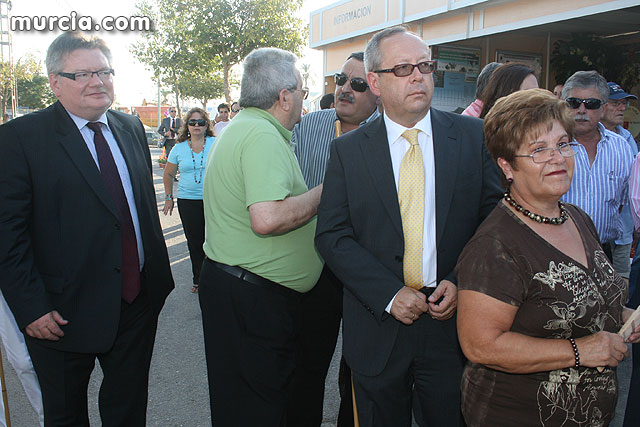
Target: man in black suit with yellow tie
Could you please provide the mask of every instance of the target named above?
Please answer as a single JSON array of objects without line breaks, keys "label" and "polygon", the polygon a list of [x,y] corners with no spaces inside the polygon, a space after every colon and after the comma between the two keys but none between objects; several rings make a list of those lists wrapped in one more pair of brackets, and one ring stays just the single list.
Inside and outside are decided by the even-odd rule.
[{"label": "man in black suit with yellow tie", "polygon": [[481,120],[430,109],[435,65],[423,40],[400,26],[380,31],[371,39],[365,50],[365,65],[369,87],[384,105],[384,116],[335,140],[332,147],[318,214],[316,245],[329,267],[344,284],[343,315],[343,353],[352,372],[360,426],[411,426],[412,389],[417,394],[418,410],[429,426],[459,426],[462,422],[460,411],[460,381],[464,361],[457,340],[455,318],[457,291],[453,270],[459,254],[478,226],[494,207],[501,195],[498,172],[484,146]]},{"label": "man in black suit with yellow tie", "polygon": [[143,127],[138,118],[108,109],[114,98],[111,52],[100,38],[86,38],[81,33],[63,33],[48,48],[46,63],[50,85],[59,101],[45,109],[11,121],[0,127],[0,233],[0,286],[20,328],[24,331],[28,348],[42,389],[46,426],[88,426],[87,385],[97,357],[104,375],[98,398],[103,426],[145,426],[149,369],[159,312],[174,284],[158,216],[149,152]]}]

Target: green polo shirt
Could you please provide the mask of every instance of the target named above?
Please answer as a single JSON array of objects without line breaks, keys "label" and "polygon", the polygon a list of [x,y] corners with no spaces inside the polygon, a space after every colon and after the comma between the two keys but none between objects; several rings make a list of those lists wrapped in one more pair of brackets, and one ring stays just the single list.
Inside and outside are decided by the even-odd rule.
[{"label": "green polo shirt", "polygon": [[315,248],[314,239],[316,224],[315,217],[302,226],[281,235],[259,235],[252,230],[248,206],[258,202],[276,201],[306,193],[307,188],[297,161],[290,145],[291,132],[286,129],[268,112],[255,108],[246,108],[236,116],[217,139],[206,166],[204,184],[205,236],[204,251],[208,258],[228,265],[241,267],[265,278],[300,292],[307,292],[315,285],[323,266],[323,261]]}]

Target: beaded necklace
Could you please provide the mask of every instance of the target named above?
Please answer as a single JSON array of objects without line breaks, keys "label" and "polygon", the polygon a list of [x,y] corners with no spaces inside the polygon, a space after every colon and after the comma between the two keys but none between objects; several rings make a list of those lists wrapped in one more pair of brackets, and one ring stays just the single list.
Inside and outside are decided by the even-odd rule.
[{"label": "beaded necklace", "polygon": [[508,189],[504,194],[504,199],[519,212],[531,219],[539,223],[549,224],[554,225],[560,225],[564,223],[568,218],[568,214],[564,205],[562,201],[558,201],[558,205],[560,210],[560,216],[551,218],[536,214],[526,209],[512,198]]},{"label": "beaded necklace", "polygon": [[206,137],[205,137],[203,146],[202,150],[199,154],[201,155],[200,161],[199,178],[200,179],[196,178],[196,170],[197,172],[195,157],[194,152],[192,148],[192,144],[190,139],[189,141],[189,145],[191,153],[193,163],[194,171],[194,180],[196,184],[200,184],[202,181],[203,168],[204,154],[205,149],[206,145]]}]

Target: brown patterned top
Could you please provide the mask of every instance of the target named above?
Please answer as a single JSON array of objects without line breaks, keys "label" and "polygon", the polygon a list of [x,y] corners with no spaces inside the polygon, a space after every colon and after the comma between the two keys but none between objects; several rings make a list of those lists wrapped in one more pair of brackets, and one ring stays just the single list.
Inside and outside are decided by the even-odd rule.
[{"label": "brown patterned top", "polygon": [[[500,203],[481,225],[460,256],[456,270],[459,290],[474,290],[518,307],[511,331],[534,337],[553,339],[577,338],[601,331],[617,332],[622,323],[622,313],[627,296],[627,285],[613,269],[601,248],[594,226],[586,213],[571,204],[566,207],[583,240],[588,262],[585,266],[561,252],[536,233],[502,203]],[[614,414],[617,395],[617,378],[615,369],[607,368],[600,374],[595,368],[572,368],[529,374],[510,374],[488,368],[483,365],[468,363],[463,374],[462,387],[462,410],[468,426],[603,426],[608,424]]]}]

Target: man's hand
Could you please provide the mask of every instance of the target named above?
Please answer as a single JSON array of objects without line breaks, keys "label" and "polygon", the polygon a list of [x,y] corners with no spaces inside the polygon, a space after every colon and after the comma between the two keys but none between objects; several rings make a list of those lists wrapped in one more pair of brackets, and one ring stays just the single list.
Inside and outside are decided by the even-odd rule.
[{"label": "man's hand", "polygon": [[65,325],[69,322],[63,318],[56,310],[54,310],[44,315],[35,321],[28,325],[25,329],[28,335],[34,338],[43,339],[54,341],[58,341],[65,334],[58,325]]},{"label": "man's hand", "polygon": [[389,312],[399,321],[407,325],[411,325],[416,320],[425,312],[429,309],[429,308],[425,300],[426,298],[424,294],[412,288],[405,286],[397,293]]},{"label": "man's hand", "polygon": [[[442,280],[428,299],[428,310],[431,317],[437,320],[449,320],[454,314],[457,307],[457,287],[451,282],[447,280]],[[437,305],[434,303],[442,296],[444,296],[443,300]]]},{"label": "man's hand", "polygon": [[165,131],[165,136],[168,137],[170,137],[171,133],[171,131],[167,131],[166,133]]}]

